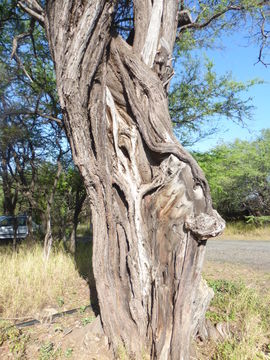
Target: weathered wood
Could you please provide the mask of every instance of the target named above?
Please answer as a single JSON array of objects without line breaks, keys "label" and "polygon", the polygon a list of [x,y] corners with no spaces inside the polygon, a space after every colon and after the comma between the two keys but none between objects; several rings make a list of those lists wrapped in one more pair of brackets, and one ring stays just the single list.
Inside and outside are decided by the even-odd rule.
[{"label": "weathered wood", "polygon": [[189,359],[190,338],[199,320],[195,314],[202,302],[197,301],[206,239],[219,233],[225,227],[222,219],[213,211],[208,185],[200,168],[178,142],[173,133],[169,114],[166,89],[170,76],[172,50],[176,35],[178,2],[171,0],[134,0],[135,37],[132,47],[110,29],[113,20],[114,2],[102,0],[83,1],[59,0],[47,0],[45,26],[55,66],[58,91],[67,133],[72,149],[74,160],[83,177],[90,202],[93,220],[93,265],[103,328],[115,352],[122,343],[136,359],[142,359],[142,351],[150,354],[152,359]]}]

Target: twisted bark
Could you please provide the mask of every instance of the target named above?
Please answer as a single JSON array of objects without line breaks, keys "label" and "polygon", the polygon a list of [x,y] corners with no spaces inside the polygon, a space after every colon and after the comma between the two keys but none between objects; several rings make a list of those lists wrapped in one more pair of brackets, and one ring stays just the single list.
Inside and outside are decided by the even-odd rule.
[{"label": "twisted bark", "polygon": [[83,1],[61,0],[48,0],[45,13],[45,26],[55,66],[58,91],[67,133],[72,149],[74,161],[82,174],[90,201],[93,220],[93,264],[103,328],[114,350],[122,343],[136,359],[141,359],[143,350],[154,359],[189,359],[190,338],[195,327],[198,289],[206,239],[221,232],[224,227],[223,221],[212,208],[208,185],[200,168],[174,137],[168,109],[166,87],[172,73],[171,58],[176,34],[178,1],[174,0],[133,0],[135,40],[131,46],[111,30],[115,2],[102,0]]}]

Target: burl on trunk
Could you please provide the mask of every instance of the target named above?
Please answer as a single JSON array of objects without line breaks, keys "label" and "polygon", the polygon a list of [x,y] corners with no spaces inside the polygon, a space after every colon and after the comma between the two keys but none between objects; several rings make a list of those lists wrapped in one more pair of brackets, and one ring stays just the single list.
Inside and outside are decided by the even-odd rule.
[{"label": "burl on trunk", "polygon": [[56,71],[57,86],[67,134],[72,148],[74,160],[84,179],[91,206],[94,234],[93,265],[103,328],[114,350],[122,343],[134,358],[141,359],[143,351],[154,359],[189,359],[190,337],[197,327],[199,309],[203,300],[198,300],[199,288],[206,239],[221,232],[225,224],[212,208],[208,185],[201,170],[194,160],[180,145],[174,135],[168,111],[167,86],[172,74],[171,59],[177,28],[178,0],[134,0],[131,13],[134,18],[134,37],[128,44],[115,30],[114,21],[116,1],[94,0],[90,1],[58,0],[48,0],[44,14],[45,27]]}]

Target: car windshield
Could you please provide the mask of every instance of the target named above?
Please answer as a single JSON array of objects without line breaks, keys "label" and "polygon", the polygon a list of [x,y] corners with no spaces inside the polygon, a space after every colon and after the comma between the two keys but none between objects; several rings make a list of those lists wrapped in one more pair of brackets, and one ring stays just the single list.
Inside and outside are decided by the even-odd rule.
[{"label": "car windshield", "polygon": [[[7,217],[1,220],[0,221],[0,226],[4,226],[5,227],[10,226],[14,226],[14,222],[15,218],[11,217]],[[17,220],[17,226],[26,226],[26,217],[18,217]]]},{"label": "car windshield", "polygon": [[18,225],[19,226],[26,226],[26,217],[19,217],[18,219],[17,217]]},{"label": "car windshield", "polygon": [[13,224],[13,219],[11,218],[7,218],[3,219],[0,223],[0,226],[12,226]]}]

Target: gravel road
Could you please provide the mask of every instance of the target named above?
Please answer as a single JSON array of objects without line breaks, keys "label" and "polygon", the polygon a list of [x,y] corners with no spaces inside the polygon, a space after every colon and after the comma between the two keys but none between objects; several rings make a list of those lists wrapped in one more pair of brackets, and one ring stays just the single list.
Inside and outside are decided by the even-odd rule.
[{"label": "gravel road", "polygon": [[270,272],[270,241],[246,241],[217,240],[210,240],[207,242],[206,253],[206,260],[222,262],[227,262],[235,264],[247,265],[254,269],[259,270]]}]

